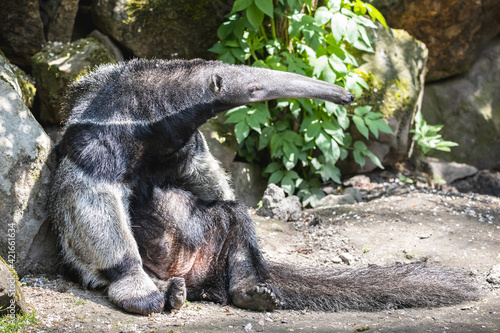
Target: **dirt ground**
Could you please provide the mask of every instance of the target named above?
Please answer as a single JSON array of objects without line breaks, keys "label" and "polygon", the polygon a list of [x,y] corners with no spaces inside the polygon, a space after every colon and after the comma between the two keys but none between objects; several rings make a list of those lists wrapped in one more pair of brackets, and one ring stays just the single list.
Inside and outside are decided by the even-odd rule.
[{"label": "dirt ground", "polygon": [[362,332],[500,332],[500,288],[495,288],[485,280],[492,266],[500,263],[500,201],[498,197],[474,194],[464,194],[388,184],[371,185],[362,191],[365,202],[355,204],[320,208],[305,212],[302,221],[285,223],[253,215],[263,253],[268,260],[291,263],[301,266],[340,267],[364,267],[370,264],[387,265],[392,263],[425,260],[430,263],[463,269],[471,273],[481,292],[480,300],[449,307],[429,309],[409,309],[369,313],[357,312],[328,313],[307,311],[277,311],[266,313],[247,311],[230,306],[199,302],[188,303],[178,312],[157,314],[146,317],[124,313],[112,305],[101,292],[84,290],[78,285],[62,278],[50,279],[39,276],[24,277],[24,292],[29,308],[36,311],[38,326],[28,331],[35,332]]}]

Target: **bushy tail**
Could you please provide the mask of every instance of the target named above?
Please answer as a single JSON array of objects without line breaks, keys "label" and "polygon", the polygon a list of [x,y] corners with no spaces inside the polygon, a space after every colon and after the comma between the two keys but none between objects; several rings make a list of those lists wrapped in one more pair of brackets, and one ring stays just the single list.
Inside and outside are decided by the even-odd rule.
[{"label": "bushy tail", "polygon": [[357,270],[339,269],[299,268],[283,264],[269,263],[272,283],[280,290],[283,301],[282,309],[307,309],[319,311],[337,311],[348,310],[371,311],[399,308],[444,306],[478,298],[477,291],[465,273],[452,269],[440,267],[429,267],[423,263],[399,264],[387,267],[373,266]]}]

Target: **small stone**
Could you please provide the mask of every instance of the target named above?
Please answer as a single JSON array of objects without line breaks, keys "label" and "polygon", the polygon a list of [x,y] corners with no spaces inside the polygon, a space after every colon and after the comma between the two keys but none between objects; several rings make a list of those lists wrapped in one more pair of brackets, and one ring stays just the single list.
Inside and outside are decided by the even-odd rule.
[{"label": "small stone", "polygon": [[334,257],[330,260],[334,263],[342,263],[342,259],[338,256]]},{"label": "small stone", "polygon": [[347,253],[344,253],[339,256],[342,261],[347,264],[350,265],[354,262],[354,258],[351,254]]},{"label": "small stone", "polygon": [[500,285],[500,264],[496,264],[496,265],[492,267],[486,279],[487,281],[488,282],[495,285]]}]

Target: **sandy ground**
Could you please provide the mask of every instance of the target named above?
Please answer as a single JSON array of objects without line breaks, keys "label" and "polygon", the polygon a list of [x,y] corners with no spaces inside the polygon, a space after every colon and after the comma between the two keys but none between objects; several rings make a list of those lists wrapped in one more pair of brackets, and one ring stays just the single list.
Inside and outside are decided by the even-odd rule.
[{"label": "sandy ground", "polygon": [[302,222],[284,223],[254,215],[260,243],[265,257],[274,261],[291,263],[301,266],[346,267],[349,260],[351,267],[364,267],[369,264],[387,265],[392,263],[425,260],[430,263],[459,268],[471,273],[481,292],[479,300],[448,307],[429,309],[409,309],[369,313],[355,312],[328,313],[307,311],[277,311],[266,313],[246,311],[230,306],[199,302],[188,303],[178,312],[157,314],[146,317],[124,313],[112,305],[101,292],[84,290],[78,285],[62,278],[50,279],[39,276],[25,278],[24,291],[29,308],[37,312],[38,326],[27,331],[38,332],[305,332],[500,332],[500,290],[485,281],[491,268],[500,262],[500,198],[485,195],[448,193],[402,187],[390,195],[383,195],[377,199],[357,204],[320,208],[305,212]]}]

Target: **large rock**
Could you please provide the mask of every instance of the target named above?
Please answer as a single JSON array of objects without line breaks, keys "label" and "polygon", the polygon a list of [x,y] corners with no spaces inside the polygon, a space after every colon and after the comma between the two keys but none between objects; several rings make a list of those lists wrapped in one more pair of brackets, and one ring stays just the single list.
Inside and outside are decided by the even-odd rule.
[{"label": "large rock", "polygon": [[247,206],[256,207],[266,189],[267,182],[262,176],[262,170],[258,165],[241,162],[232,162],[230,170],[232,184],[236,195],[236,199],[246,204]]},{"label": "large rock", "polygon": [[466,71],[491,39],[495,37],[500,31],[500,0],[421,0],[417,1],[411,0],[368,0],[384,14],[389,25],[394,28],[404,29],[412,35],[425,43],[429,50],[429,55],[427,80],[431,81],[449,77]]},{"label": "large rock", "polygon": [[[27,75],[24,71],[15,65],[10,63],[10,68],[15,75],[17,80],[14,81],[17,83],[16,89],[18,88],[21,94],[21,98],[26,105],[31,108],[34,102],[36,91],[33,79]],[[4,78],[7,82],[11,81],[7,72],[2,72],[4,73],[0,73],[0,77]],[[6,58],[5,57],[0,50],[0,57]]]},{"label": "large rock", "polygon": [[93,0],[92,7],[92,15],[95,23],[99,29],[132,51],[135,56],[150,58],[191,58],[200,57],[204,58],[214,56],[207,51],[217,40],[217,29],[224,20],[224,15],[231,11],[232,0],[203,0],[199,1],[183,0],[163,0],[151,1],[129,0]]},{"label": "large rock", "polygon": [[473,66],[466,74],[460,77],[444,81],[426,85],[423,102],[422,113],[429,124],[440,124],[444,125],[441,132],[444,139],[459,143],[459,146],[451,149],[451,153],[446,153],[435,151],[432,155],[448,161],[453,161],[470,164],[480,169],[489,169],[500,168],[500,96],[499,92],[500,82],[500,38],[495,38]]},{"label": "large rock", "polygon": [[298,197],[294,196],[285,197],[285,193],[283,189],[274,184],[269,184],[262,198],[262,206],[257,211],[257,215],[268,217],[286,222],[289,221],[296,221],[300,219],[302,212],[302,206]]},{"label": "large rock", "polygon": [[7,260],[15,259],[15,268],[21,276],[29,272],[43,272],[52,273],[58,270],[57,261],[56,238],[48,223],[45,209],[46,201],[46,188],[49,182],[53,166],[52,161],[49,157],[52,147],[51,141],[21,99],[22,91],[14,73],[5,59],[0,56],[0,70],[2,74],[0,82],[0,198],[0,221],[0,230],[1,234],[0,243],[0,255]]},{"label": "large rock", "polygon": [[47,18],[49,18],[45,28],[47,39],[50,41],[57,41],[67,43],[71,41],[72,34],[78,7],[79,0],[61,0],[57,1],[51,0],[40,0],[40,11],[45,14]]},{"label": "large rock", "polygon": [[479,171],[476,167],[462,163],[450,162],[443,161],[439,159],[430,157],[423,157],[421,162],[426,170],[434,179],[440,179],[444,181],[449,185],[458,180],[473,176]]},{"label": "large rock", "polygon": [[38,0],[2,0],[0,3],[1,11],[0,38],[0,48],[13,63],[23,66],[29,66],[31,63],[31,57],[40,50],[45,40],[42,21],[39,11],[39,4]]},{"label": "large rock", "polygon": [[472,192],[482,194],[490,195],[500,197],[500,172],[491,171],[487,170],[481,170],[473,176],[455,181],[452,185],[459,191],[464,193],[468,193]]},{"label": "large rock", "polygon": [[17,313],[27,313],[27,308],[23,292],[20,285],[18,276],[14,269],[8,266],[6,262],[0,257],[0,315],[8,315],[12,317]]},{"label": "large rock", "polygon": [[[369,90],[363,92],[362,96],[356,99],[357,105],[372,105],[374,111],[383,113],[394,134],[380,133],[378,140],[372,136],[367,142],[357,130],[352,131],[353,140],[365,141],[368,148],[379,158],[383,165],[390,165],[407,157],[409,146],[409,132],[414,115],[420,108],[425,76],[425,66],[428,52],[424,44],[415,39],[403,30],[379,28],[373,31],[375,53],[363,53],[356,55],[361,66],[355,70],[362,75],[369,86]],[[371,171],[377,167],[367,157],[365,166],[362,168],[351,160],[346,161],[339,164],[341,171],[345,174]]]},{"label": "large rock", "polygon": [[114,58],[105,46],[93,38],[79,39],[73,43],[65,44],[57,42],[47,44],[40,52],[33,56],[32,60],[33,74],[37,85],[38,93],[40,100],[40,119],[43,124],[57,124],[61,122],[62,116],[60,113],[62,98],[65,90],[69,83],[78,77],[87,73],[94,67],[104,63],[115,62]]}]

